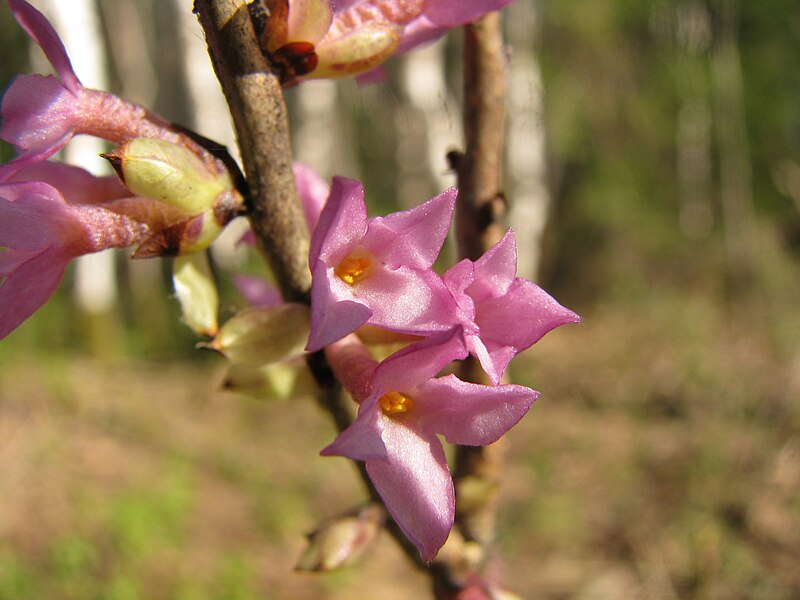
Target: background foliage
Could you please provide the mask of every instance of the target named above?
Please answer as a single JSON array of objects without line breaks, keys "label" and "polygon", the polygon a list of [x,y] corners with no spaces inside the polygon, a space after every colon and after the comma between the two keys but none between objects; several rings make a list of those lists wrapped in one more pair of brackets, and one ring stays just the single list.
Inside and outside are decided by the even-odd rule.
[{"label": "background foliage", "polygon": [[[524,598],[791,598],[800,594],[800,348],[800,10],[792,1],[668,0],[519,0],[536,13],[527,36],[516,38],[511,58],[529,54],[541,66],[550,209],[539,281],[563,303],[583,316],[584,324],[553,333],[514,364],[514,378],[543,392],[538,405],[509,437],[497,569]],[[290,598],[418,598],[425,581],[415,579],[386,539],[359,569],[321,578],[290,573],[302,544],[299,534],[360,497],[346,462],[316,456],[333,435],[306,397],[286,402],[255,401],[216,390],[225,370],[221,359],[193,349],[194,339],[178,321],[178,309],[157,263],[135,264],[118,257],[120,300],[109,314],[87,315],[73,305],[69,277],[53,301],[0,345],[0,599],[35,598]],[[376,214],[408,200],[398,145],[409,108],[400,61],[394,62],[387,82],[363,89],[348,81],[336,87],[337,172],[363,176]],[[147,90],[161,114],[206,133],[202,123],[194,123],[181,63],[175,58],[175,4],[144,1],[135,3],[152,64],[161,82]],[[28,67],[26,41],[3,6],[0,13],[1,84]],[[458,31],[444,50],[450,92],[458,98]],[[436,172],[415,175],[416,203],[437,192]],[[241,305],[221,261],[225,316]],[[119,46],[113,53],[118,92],[137,88],[123,82]],[[100,1],[108,27],[122,2]],[[237,268],[256,273],[261,265],[252,257]],[[287,96],[296,115],[301,100],[294,89]]]}]

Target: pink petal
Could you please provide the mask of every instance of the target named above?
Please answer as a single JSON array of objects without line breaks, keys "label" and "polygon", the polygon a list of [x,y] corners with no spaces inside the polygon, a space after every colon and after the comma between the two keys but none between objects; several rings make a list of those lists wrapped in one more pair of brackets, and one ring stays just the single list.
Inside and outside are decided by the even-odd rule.
[{"label": "pink petal", "polygon": [[0,313],[0,339],[4,338],[43,305],[55,291],[62,277],[67,264],[72,257],[61,254],[57,250],[47,249],[18,266],[0,285],[0,305],[3,309]]},{"label": "pink petal", "polygon": [[257,307],[270,307],[277,306],[282,303],[282,298],[278,290],[265,279],[260,277],[241,275],[234,275],[234,285],[250,306]]},{"label": "pink petal", "polygon": [[446,540],[453,525],[455,510],[455,503],[453,485],[443,448],[435,435],[426,435],[396,419],[380,416],[384,422],[383,440],[389,456],[383,460],[377,459],[367,460],[365,468],[390,513],[405,534],[419,550],[424,561],[432,560]]},{"label": "pink petal", "polygon": [[426,4],[424,15],[433,22],[439,25],[450,27],[466,24],[490,12],[496,11],[511,3],[514,0],[429,0]]},{"label": "pink petal", "polygon": [[[405,24],[423,11],[427,0],[382,0],[333,0],[331,4],[334,11],[334,21],[343,21],[357,25],[367,21],[384,21],[397,24]],[[350,14],[342,15],[348,11]]]},{"label": "pink petal", "polygon": [[38,255],[46,249],[27,250],[11,249],[0,251],[0,282],[22,264]]},{"label": "pink petal", "polygon": [[371,317],[372,311],[361,303],[351,300],[341,300],[332,288],[332,284],[339,287],[348,285],[339,280],[324,263],[318,263],[313,273],[313,280],[311,294],[311,329],[306,350],[314,352],[354,331]]},{"label": "pink petal", "polygon": [[453,444],[478,446],[493,443],[519,421],[528,411],[540,393],[526,387],[517,385],[503,385],[495,387],[463,382],[451,374],[442,378],[430,380],[417,388],[414,398],[414,411],[420,411],[418,426],[426,431],[443,435],[448,442]]},{"label": "pink petal", "polygon": [[47,58],[64,84],[70,91],[77,93],[81,86],[80,82],[74,72],[64,46],[55,30],[43,14],[23,0],[9,0],[8,3],[17,21],[43,50]]},{"label": "pink petal", "polygon": [[370,221],[363,243],[364,247],[380,256],[385,263],[392,268],[402,265],[422,269],[430,267],[436,259],[450,228],[457,192],[454,188],[450,188],[437,196],[412,209],[391,214],[385,217],[376,217]]},{"label": "pink petal", "polygon": [[312,237],[309,258],[309,263],[313,271],[318,259],[332,265],[337,264],[346,257],[362,239],[367,228],[367,214],[363,187],[359,181],[338,177],[334,177],[332,183],[330,196],[320,215],[318,224]]},{"label": "pink petal", "polygon": [[387,449],[383,441],[382,436],[386,419],[377,407],[378,396],[373,396],[360,404],[358,418],[346,429],[338,435],[334,441],[319,453],[324,456],[341,456],[357,460],[386,459],[388,455]]},{"label": "pink petal", "polygon": [[130,196],[130,192],[123,186],[118,177],[114,176],[98,177],[81,168],[63,163],[51,161],[41,161],[26,165],[19,169],[9,180],[17,182],[28,181],[38,181],[49,185],[57,189],[67,202],[71,204],[89,204],[100,203]]},{"label": "pink petal", "polygon": [[467,354],[460,328],[454,328],[449,331],[435,334],[412,344],[393,354],[381,363],[375,370],[373,374],[373,383],[376,388],[385,391],[409,391],[437,374],[451,361],[465,358]]},{"label": "pink petal", "polygon": [[399,332],[414,334],[445,330],[451,328],[455,318],[456,306],[440,277],[430,270],[420,271],[404,267],[393,270],[382,268],[376,268],[362,281],[353,286],[349,286],[355,300],[369,307],[372,313],[369,324]]},{"label": "pink petal", "polygon": [[475,270],[474,263],[468,259],[464,259],[447,270],[443,276],[443,279],[447,288],[462,311],[465,318],[471,321],[474,320],[475,308],[473,299],[464,291],[474,282],[475,276]]},{"label": "pink petal", "polygon": [[313,233],[330,192],[329,185],[310,167],[302,163],[296,162],[293,165],[293,170],[298,190],[298,194],[301,201],[309,230]]},{"label": "pink petal", "polygon": [[492,351],[490,351],[488,342],[486,345],[479,335],[466,335],[466,344],[471,354],[476,357],[493,385],[498,385],[501,381],[505,370],[510,362],[516,354],[514,348],[494,345]]},{"label": "pink petal", "polygon": [[418,17],[409,23],[404,29],[400,44],[395,54],[401,54],[423,44],[431,42],[445,34],[450,28],[447,26],[442,26],[434,23],[423,14]]},{"label": "pink petal", "polygon": [[48,157],[65,144],[74,131],[76,124],[75,112],[78,105],[78,99],[63,86],[58,80],[51,76],[31,75],[17,76],[3,97],[1,109],[3,121],[0,137],[22,150],[46,150]]},{"label": "pink petal", "polygon": [[480,257],[475,263],[474,283],[466,290],[477,304],[490,297],[503,295],[515,279],[517,264],[516,242],[513,230],[509,229],[503,238]]},{"label": "pink petal", "polygon": [[55,189],[45,184],[30,183],[0,185],[0,247],[23,250],[40,250],[56,243],[61,238],[69,239],[75,236],[82,238],[82,233]]},{"label": "pink petal", "polygon": [[30,150],[22,153],[9,162],[4,164],[0,165],[0,183],[13,180],[16,173],[40,162],[45,161],[54,153],[66,145],[74,133],[70,131],[65,136],[48,147]]},{"label": "pink petal", "polygon": [[553,298],[539,287],[527,280],[520,278],[515,280],[504,296],[489,299],[477,305],[477,314],[476,321],[481,331],[481,335],[486,343],[491,342],[500,345],[513,347],[515,351],[519,352],[529,347],[551,330],[563,324],[580,322],[580,318],[572,311],[562,306]]}]

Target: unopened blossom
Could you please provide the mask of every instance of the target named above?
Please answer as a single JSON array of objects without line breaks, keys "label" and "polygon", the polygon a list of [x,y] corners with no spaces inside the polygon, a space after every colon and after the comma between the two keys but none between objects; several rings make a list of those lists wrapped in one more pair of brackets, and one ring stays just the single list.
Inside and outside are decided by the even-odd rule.
[{"label": "unopened blossom", "polygon": [[[491,444],[521,419],[538,397],[538,393],[526,387],[516,385],[486,386],[464,382],[452,375],[431,379],[441,366],[437,362],[438,351],[427,357],[435,336],[418,343],[416,349],[400,351],[376,367],[349,349],[350,340],[343,340],[325,349],[336,373],[356,398],[362,397],[356,421],[322,451],[322,455],[338,455],[365,462],[367,472],[389,511],[405,534],[419,550],[423,560],[431,561],[446,540],[454,522],[455,504],[453,483],[439,435],[450,443],[470,446]],[[341,351],[357,359],[348,362],[336,356]],[[362,383],[366,377],[370,383],[366,386]]]},{"label": "unopened blossom", "polygon": [[363,74],[377,67],[392,55],[436,38],[445,33],[447,29],[465,24],[487,13],[501,9],[513,0],[261,0],[261,5],[267,9],[255,12],[260,16],[255,19],[261,34],[262,46],[279,70],[284,83],[290,83],[301,77],[316,78],[333,78]]},{"label": "unopened blossom", "polygon": [[449,229],[456,193],[452,188],[419,206],[383,217],[368,218],[362,184],[355,180],[334,177],[329,198],[323,210],[311,241],[309,262],[312,273],[311,308],[311,332],[307,349],[315,351],[367,324],[405,333],[424,334],[448,328],[454,311],[458,309],[440,277],[430,269],[440,250]]},{"label": "unopened blossom", "polygon": [[[0,183],[0,307],[0,339],[6,336],[48,300],[58,285],[69,262],[78,256],[110,248],[121,248],[139,243],[147,235],[147,225],[105,208],[96,196],[97,189],[102,190],[103,186],[87,186],[84,190],[86,202],[82,204],[68,202],[57,188],[40,181],[18,182]],[[77,192],[77,187],[73,185],[71,192]]]},{"label": "unopened blossom", "polygon": [[161,139],[137,137],[127,141],[113,151],[102,155],[110,162],[126,187],[136,195],[154,200],[178,216],[174,222],[154,231],[150,239],[137,250],[136,257],[189,254],[205,249],[216,239],[226,225],[243,210],[243,198],[236,188],[231,174],[226,170],[209,169],[207,164],[184,146]]},{"label": "unopened blossom", "polygon": [[509,230],[501,241],[491,248],[477,261],[463,260],[448,270],[442,278],[461,309],[456,314],[460,317],[456,327],[460,332],[466,350],[477,358],[493,383],[499,383],[508,364],[515,355],[531,346],[549,331],[563,324],[579,322],[580,318],[575,313],[561,305],[537,285],[523,278],[516,277],[517,261],[516,241],[513,230]]}]

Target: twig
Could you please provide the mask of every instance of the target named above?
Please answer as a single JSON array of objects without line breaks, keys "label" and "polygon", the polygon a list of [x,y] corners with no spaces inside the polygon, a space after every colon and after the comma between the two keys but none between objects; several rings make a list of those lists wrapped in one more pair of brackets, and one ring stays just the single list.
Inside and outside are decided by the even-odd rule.
[{"label": "twig", "polygon": [[[245,0],[195,0],[194,9],[204,30],[214,68],[230,108],[240,148],[251,201],[249,209],[251,223],[285,300],[308,303],[311,278],[308,268],[309,237],[298,198],[292,167],[292,158],[287,113],[279,80],[259,48]],[[309,356],[307,363],[320,387],[319,404],[331,417],[340,432],[352,422],[341,394],[341,386],[332,372],[322,351]],[[415,566],[425,568],[416,548],[405,536],[393,520],[387,520],[386,528]],[[383,504],[366,471],[364,463],[358,462],[357,467],[371,500]]]},{"label": "twig", "polygon": [[253,229],[286,301],[308,301],[311,279],[307,264],[309,237],[298,198],[292,167],[292,156],[287,113],[279,81],[258,45],[245,0],[195,0],[194,9],[204,30],[213,64],[231,111],[250,192],[250,218]]}]

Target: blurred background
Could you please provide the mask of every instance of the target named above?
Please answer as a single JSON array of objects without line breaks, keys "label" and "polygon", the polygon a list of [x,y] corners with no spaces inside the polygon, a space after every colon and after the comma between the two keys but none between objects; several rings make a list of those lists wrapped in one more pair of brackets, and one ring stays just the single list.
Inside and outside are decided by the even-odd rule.
[{"label": "blurred background", "polygon": [[[499,518],[497,575],[524,598],[795,598],[800,596],[800,161],[800,5],[790,0],[518,0],[506,13],[510,65],[506,190],[520,245],[520,270],[582,316],[584,323],[554,331],[512,364],[513,379],[543,392],[535,408],[504,440],[507,459]],[[426,597],[426,579],[412,571],[386,537],[359,567],[324,577],[293,572],[305,531],[362,500],[360,485],[347,461],[317,456],[335,433],[312,399],[258,400],[219,390],[227,366],[221,358],[193,347],[198,340],[181,321],[165,261],[130,261],[125,253],[107,253],[74,263],[57,294],[43,309],[0,343],[0,599],[325,599]],[[362,87],[352,81],[306,83],[288,91],[296,155],[323,174],[363,178],[374,215],[419,203],[454,182],[444,155],[461,144],[460,31],[453,31],[444,41],[388,62],[385,81]],[[112,91],[234,148],[229,119],[188,0],[34,0],[55,22],[84,84]],[[49,67],[2,5],[0,12],[0,87],[5,88],[17,72],[46,72]],[[264,273],[260,259],[234,246],[241,226],[212,252],[223,296],[223,320],[244,305],[230,283],[233,273]],[[72,143],[66,159],[100,173],[99,148]],[[0,150],[4,162],[14,154],[6,144]],[[449,247],[441,265],[453,263]]]}]

